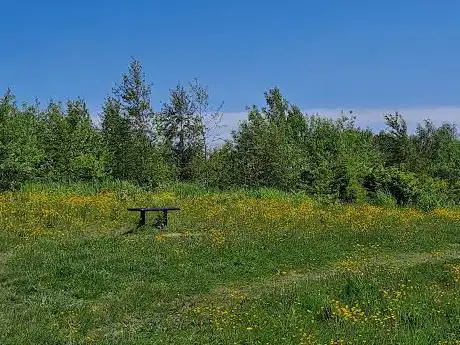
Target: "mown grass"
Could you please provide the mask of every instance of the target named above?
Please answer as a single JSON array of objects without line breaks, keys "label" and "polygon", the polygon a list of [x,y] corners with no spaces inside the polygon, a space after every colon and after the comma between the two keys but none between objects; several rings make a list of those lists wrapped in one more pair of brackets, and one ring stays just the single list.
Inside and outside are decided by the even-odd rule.
[{"label": "mown grass", "polygon": [[[0,194],[0,344],[460,344],[460,210],[439,209],[425,214],[413,209],[388,209],[368,205],[322,206],[307,197],[266,191],[213,193],[187,188],[151,193],[125,185],[90,188],[84,186],[58,187],[28,186],[22,192]],[[171,215],[167,232],[160,232],[149,227],[124,235],[136,225],[137,214],[125,211],[128,206],[179,205],[182,211]]]}]

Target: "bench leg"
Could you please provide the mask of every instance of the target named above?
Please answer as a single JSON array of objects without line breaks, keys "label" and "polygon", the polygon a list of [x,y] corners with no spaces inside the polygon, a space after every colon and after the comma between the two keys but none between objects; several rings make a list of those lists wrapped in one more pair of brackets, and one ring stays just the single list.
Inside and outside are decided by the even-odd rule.
[{"label": "bench leg", "polygon": [[146,223],[146,218],[145,211],[140,211],[139,227],[142,226],[144,226]]},{"label": "bench leg", "polygon": [[167,210],[163,210],[163,227],[166,227],[167,225]]}]

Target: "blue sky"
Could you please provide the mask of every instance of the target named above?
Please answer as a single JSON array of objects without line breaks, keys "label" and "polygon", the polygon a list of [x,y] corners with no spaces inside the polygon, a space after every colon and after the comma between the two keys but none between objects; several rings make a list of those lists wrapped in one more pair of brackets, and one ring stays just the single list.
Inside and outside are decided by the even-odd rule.
[{"label": "blue sky", "polygon": [[307,110],[333,114],[339,109],[356,109],[364,122],[373,123],[382,111],[401,110],[412,113],[417,120],[426,117],[452,121],[460,118],[460,2],[453,0],[423,1],[408,0],[366,1],[289,0],[281,1],[215,1],[208,0],[182,1],[31,1],[17,0],[2,3],[0,67],[0,90],[11,87],[20,101],[32,101],[37,96],[43,103],[51,98],[63,100],[81,95],[96,112],[133,56],[141,60],[149,80],[153,83],[152,101],[156,108],[167,99],[168,90],[178,82],[186,83],[196,77],[209,86],[214,103],[224,102],[229,124],[240,116],[246,105],[263,103],[263,91],[277,85],[289,100]]}]

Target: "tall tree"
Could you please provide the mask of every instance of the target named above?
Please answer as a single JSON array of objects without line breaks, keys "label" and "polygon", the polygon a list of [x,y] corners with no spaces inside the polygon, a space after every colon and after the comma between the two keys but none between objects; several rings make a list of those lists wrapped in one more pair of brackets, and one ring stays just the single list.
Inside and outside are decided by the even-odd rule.
[{"label": "tall tree", "polygon": [[131,130],[137,135],[141,137],[149,137],[152,133],[152,122],[153,112],[150,99],[151,95],[151,85],[146,81],[141,62],[135,59],[132,59],[127,72],[122,74],[121,83],[115,87],[113,91],[116,98],[120,104],[120,108],[123,117],[129,121]]},{"label": "tall tree", "polygon": [[203,119],[199,114],[198,104],[194,101],[192,95],[180,84],[170,91],[169,101],[163,104],[160,120],[160,131],[164,137],[165,143],[171,154],[171,159],[177,170],[179,179],[182,180],[190,180],[196,178],[198,170],[197,168],[198,160],[202,160],[204,124]]},{"label": "tall tree", "polygon": [[36,108],[29,106],[24,106],[22,110],[17,107],[14,96],[9,89],[0,100],[0,189],[9,189],[19,187],[22,182],[38,178],[37,169],[43,157],[43,151],[38,140],[38,126]]},{"label": "tall tree", "polygon": [[132,163],[131,155],[135,153],[132,149],[133,148],[131,132],[128,120],[121,115],[121,105],[117,100],[108,96],[103,107],[102,118],[102,134],[107,152],[107,166],[108,172],[113,178],[121,180],[131,180],[132,178],[131,174],[135,167]]},{"label": "tall tree", "polygon": [[412,149],[410,138],[407,127],[407,123],[401,114],[397,112],[384,115],[385,122],[387,127],[385,131],[381,131],[375,138],[377,144],[386,164],[390,166],[403,166],[408,164]]},{"label": "tall tree", "polygon": [[[298,131],[296,127],[301,118],[298,113],[298,108],[290,107],[289,103],[282,97],[279,90],[275,88],[265,93],[266,106],[260,110],[255,105],[248,109],[248,120],[242,124],[233,134],[235,154],[233,155],[237,161],[240,176],[244,180],[244,184],[248,186],[266,186],[287,189],[293,188],[296,173],[294,169],[298,162],[295,155],[296,151],[290,136],[295,136]],[[290,128],[287,123],[288,117],[291,122]]]},{"label": "tall tree", "polygon": [[145,185],[157,184],[164,176],[166,170],[156,145],[156,139],[154,135],[154,113],[150,102],[151,86],[147,83],[141,64],[138,60],[133,59],[130,64],[127,73],[122,74],[121,83],[113,89],[114,97],[109,97],[105,104],[102,118],[104,138],[111,158],[109,164],[114,177],[126,179]]},{"label": "tall tree", "polygon": [[41,172],[44,177],[49,179],[58,180],[64,179],[69,181],[70,173],[70,143],[67,126],[66,115],[61,103],[53,101],[50,101],[47,107],[39,115],[41,131],[40,132],[40,138],[41,146],[44,148],[45,156],[41,166]]},{"label": "tall tree", "polygon": [[221,124],[223,114],[222,112],[223,102],[215,110],[211,108],[209,98],[209,91],[207,87],[200,84],[196,77],[190,84],[190,93],[192,102],[194,103],[197,115],[201,124],[201,137],[204,153],[204,159],[209,159],[210,147],[215,144],[217,140],[221,139],[218,132],[223,127]]},{"label": "tall tree", "polygon": [[89,180],[100,179],[104,177],[105,154],[100,141],[100,134],[94,126],[85,101],[81,99],[78,99],[73,101],[69,100],[66,105],[67,109],[65,120],[69,144],[70,173],[73,180]]},{"label": "tall tree", "polygon": [[264,93],[267,106],[262,108],[262,111],[269,122],[273,123],[279,127],[283,127],[285,124],[288,116],[289,104],[287,100],[281,95],[281,91],[277,88],[274,88]]},{"label": "tall tree", "polygon": [[450,180],[460,175],[460,157],[457,153],[456,145],[458,145],[457,132],[456,128],[454,124],[445,123],[438,127],[430,120],[425,120],[423,123],[418,125],[413,139],[415,150],[413,160],[414,172],[421,173],[429,173],[433,176]]}]

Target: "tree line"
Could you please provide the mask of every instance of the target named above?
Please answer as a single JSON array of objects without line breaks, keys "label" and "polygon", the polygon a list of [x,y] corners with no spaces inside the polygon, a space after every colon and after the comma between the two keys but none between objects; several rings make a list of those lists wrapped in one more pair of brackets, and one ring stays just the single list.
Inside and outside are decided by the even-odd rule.
[{"label": "tree line", "polygon": [[303,113],[299,107],[288,102],[277,87],[265,92],[265,107],[249,106],[247,119],[232,132],[229,139],[217,146],[213,142],[212,132],[220,125],[221,111],[210,106],[208,89],[195,80],[187,86],[179,85],[170,90],[169,99],[155,112],[151,104],[151,86],[146,80],[140,61],[132,60],[126,73],[122,74],[120,82],[105,100],[98,125],[94,122],[83,99],[69,100],[64,103],[52,101],[43,109],[37,103],[18,105],[11,91],[7,90],[0,100],[0,190],[14,189],[29,181],[55,181],[64,182],[122,180],[149,187],[172,181],[192,182],[219,189],[241,187],[250,188],[267,187],[290,191],[303,191],[327,202],[373,202],[387,204],[412,205],[425,209],[441,206],[460,204],[460,141],[454,124],[447,122],[438,127],[429,119],[418,125],[414,133],[409,133],[406,122],[400,113],[384,114],[386,129],[377,133],[359,127],[353,114],[344,114],[336,120]]}]

